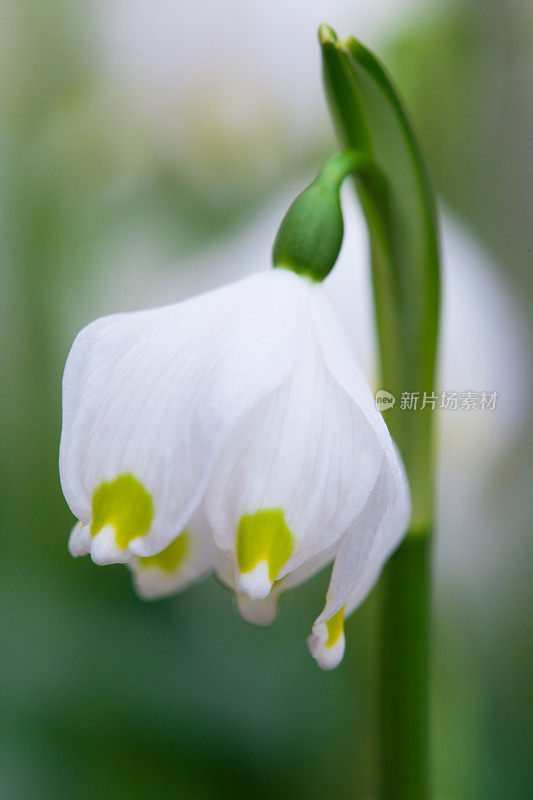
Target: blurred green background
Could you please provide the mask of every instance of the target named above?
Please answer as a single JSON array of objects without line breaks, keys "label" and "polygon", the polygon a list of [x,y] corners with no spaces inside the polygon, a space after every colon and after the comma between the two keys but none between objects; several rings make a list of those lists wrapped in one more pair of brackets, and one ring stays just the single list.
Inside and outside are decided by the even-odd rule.
[{"label": "blurred green background", "polygon": [[[311,176],[322,157],[335,147],[320,84],[316,27],[323,21],[368,41],[389,65],[413,115],[436,191],[496,258],[526,344],[532,303],[533,13],[529,0],[410,3],[315,2],[226,3],[222,9],[210,0],[186,9],[181,0],[0,0],[0,199],[2,497],[0,798],[7,800],[191,798],[371,798],[375,781],[375,687],[377,590],[347,624],[347,657],[335,673],[322,673],[307,653],[304,640],[322,603],[328,576],[323,574],[285,597],[277,623],[268,630],[253,629],[238,618],[229,594],[210,579],[169,600],[148,604],[134,597],[127,571],[119,566],[96,568],[88,559],[72,560],[65,547],[73,519],[60,492],[57,467],[62,367],[76,331],[94,316],[139,304],[135,289],[149,278],[164,280],[192,254],[236,234],[275,192],[302,174]],[[488,467],[459,536],[440,525],[436,564],[433,705],[436,799],[527,800],[533,781],[530,753],[531,669],[531,420],[525,415]],[[530,391],[527,378],[512,391]]]}]

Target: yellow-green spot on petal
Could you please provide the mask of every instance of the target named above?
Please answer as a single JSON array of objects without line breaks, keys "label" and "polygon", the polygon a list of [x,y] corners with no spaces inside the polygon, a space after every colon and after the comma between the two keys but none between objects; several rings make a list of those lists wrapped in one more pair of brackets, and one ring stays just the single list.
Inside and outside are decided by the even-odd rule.
[{"label": "yellow-green spot on petal", "polygon": [[294,546],[293,536],[286,524],[283,511],[279,509],[258,510],[255,514],[243,515],[238,526],[236,547],[238,565],[241,573],[246,573],[252,570],[262,561],[267,561],[270,581],[274,581],[278,574],[293,552]]},{"label": "yellow-green spot on petal", "polygon": [[190,538],[186,528],[169,546],[159,553],[155,555],[147,557],[137,557],[137,563],[142,568],[156,567],[167,573],[172,573],[178,570],[190,550]]},{"label": "yellow-green spot on petal", "polygon": [[326,623],[328,634],[328,638],[326,643],[326,647],[331,648],[338,642],[342,635],[344,630],[344,624],[345,606],[343,605],[336,614],[331,617]]},{"label": "yellow-green spot on petal", "polygon": [[110,525],[114,528],[117,546],[124,550],[133,539],[147,534],[151,527],[155,512],[152,496],[138,479],[132,473],[123,473],[113,480],[100,483],[94,491],[92,501],[92,518],[90,530],[91,535],[95,536],[104,526]]}]

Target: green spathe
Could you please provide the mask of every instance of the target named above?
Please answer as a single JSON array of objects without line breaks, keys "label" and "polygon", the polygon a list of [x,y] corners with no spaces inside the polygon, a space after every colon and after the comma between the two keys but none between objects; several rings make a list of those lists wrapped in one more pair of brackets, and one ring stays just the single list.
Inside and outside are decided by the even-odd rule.
[{"label": "green spathe", "polygon": [[242,574],[252,571],[262,561],[267,561],[270,581],[274,581],[282,568],[292,554],[294,547],[294,542],[292,534],[286,524],[283,511],[279,509],[269,509],[242,516],[238,527],[236,548],[238,565]]},{"label": "green spathe", "polygon": [[138,479],[132,473],[123,473],[113,480],[100,483],[94,491],[92,501],[92,517],[90,532],[93,537],[108,524],[114,528],[117,546],[124,550],[132,540],[147,534],[151,527],[155,512],[152,496]]}]

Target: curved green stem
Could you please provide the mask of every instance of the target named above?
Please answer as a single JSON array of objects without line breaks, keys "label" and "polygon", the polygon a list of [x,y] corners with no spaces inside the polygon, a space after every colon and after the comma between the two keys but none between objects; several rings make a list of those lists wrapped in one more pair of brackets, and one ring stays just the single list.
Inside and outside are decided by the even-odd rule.
[{"label": "curved green stem", "polygon": [[340,188],[344,179],[350,175],[359,176],[372,186],[379,181],[376,167],[366,153],[353,149],[348,149],[329,159],[309,186],[304,189],[293,202],[282,221],[273,246],[273,267],[288,269],[316,281],[321,281],[329,274],[337,259],[342,243],[344,227],[340,199]]},{"label": "curved green stem", "polygon": [[337,154],[328,160],[321,169],[316,179],[318,182],[333,185],[339,189],[344,179],[351,174],[356,174],[367,169],[373,169],[373,164],[366,154],[360,150],[348,149],[342,152]]}]

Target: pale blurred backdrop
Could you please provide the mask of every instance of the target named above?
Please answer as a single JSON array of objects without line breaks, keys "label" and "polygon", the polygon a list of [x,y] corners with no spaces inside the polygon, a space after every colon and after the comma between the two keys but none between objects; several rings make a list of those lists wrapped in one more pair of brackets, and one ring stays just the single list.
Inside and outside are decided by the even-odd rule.
[{"label": "pale blurred backdrop", "polygon": [[[316,30],[323,21],[377,49],[394,75],[410,109],[443,211],[445,297],[441,389],[499,392],[496,412],[442,412],[434,618],[433,749],[437,800],[527,800],[533,784],[531,751],[532,555],[531,311],[532,307],[533,8],[528,0],[389,0],[271,1],[231,0],[0,0],[0,286],[2,491],[0,800],[169,800],[371,798],[375,784],[375,687],[377,589],[347,624],[347,657],[335,673],[322,673],[306,652],[305,639],[327,587],[327,571],[285,597],[277,623],[266,631],[241,622],[227,594],[211,578],[173,599],[145,604],[134,596],[127,570],[70,558],[65,545],[73,519],[60,492],[57,467],[62,367],[74,336],[81,326],[103,313],[171,302],[269,265],[269,248],[287,205],[336,146],[322,90]],[[347,233],[340,264],[328,285],[371,383],[376,375],[365,231],[348,186],[345,195]]]}]

